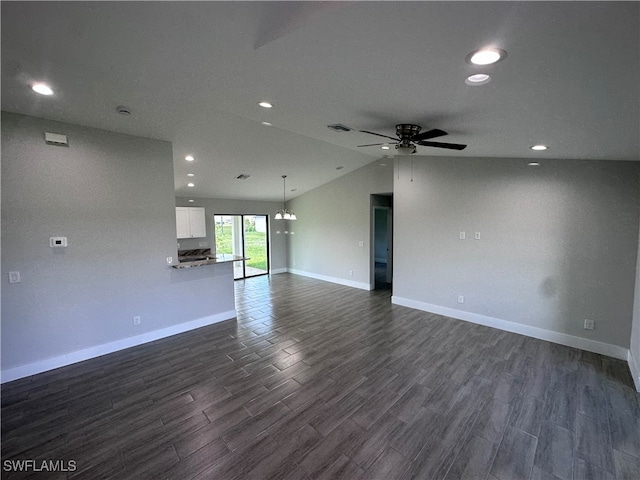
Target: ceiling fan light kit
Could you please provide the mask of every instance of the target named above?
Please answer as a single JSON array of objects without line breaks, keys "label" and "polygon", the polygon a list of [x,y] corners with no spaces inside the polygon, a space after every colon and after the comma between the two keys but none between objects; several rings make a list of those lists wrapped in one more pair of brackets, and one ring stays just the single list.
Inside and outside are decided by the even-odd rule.
[{"label": "ceiling fan light kit", "polygon": [[395,147],[398,154],[401,155],[408,155],[412,154],[416,152],[416,146],[411,144],[409,145],[405,145],[397,144]]}]

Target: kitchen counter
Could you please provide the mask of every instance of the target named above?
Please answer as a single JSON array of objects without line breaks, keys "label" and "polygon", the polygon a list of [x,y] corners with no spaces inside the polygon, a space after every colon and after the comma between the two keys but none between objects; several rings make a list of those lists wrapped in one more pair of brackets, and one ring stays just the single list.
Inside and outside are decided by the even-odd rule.
[{"label": "kitchen counter", "polygon": [[208,255],[203,259],[194,260],[190,261],[182,261],[176,265],[172,265],[173,268],[180,269],[185,268],[198,267],[208,265],[213,265],[223,263],[227,263],[231,262],[247,260],[248,258],[240,256],[229,254],[211,254],[213,255]]}]

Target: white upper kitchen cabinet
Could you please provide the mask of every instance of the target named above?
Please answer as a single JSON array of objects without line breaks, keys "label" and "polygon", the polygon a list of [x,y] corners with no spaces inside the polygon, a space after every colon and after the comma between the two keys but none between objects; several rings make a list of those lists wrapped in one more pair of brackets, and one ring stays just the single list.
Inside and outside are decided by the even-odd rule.
[{"label": "white upper kitchen cabinet", "polygon": [[191,238],[206,237],[206,232],[205,209],[202,207],[176,207],[176,218],[177,238]]}]

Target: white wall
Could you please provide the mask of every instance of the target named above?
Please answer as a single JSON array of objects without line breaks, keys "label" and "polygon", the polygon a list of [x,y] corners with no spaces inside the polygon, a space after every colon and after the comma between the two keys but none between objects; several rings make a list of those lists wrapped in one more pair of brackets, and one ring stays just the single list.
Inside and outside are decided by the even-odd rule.
[{"label": "white wall", "polygon": [[[634,162],[544,160],[541,167],[528,167],[523,159],[496,159],[413,157],[413,176],[408,159],[403,159],[394,180],[394,302],[456,317],[489,324],[619,357],[626,357],[631,331],[638,248],[638,164]],[[584,318],[596,320],[595,331],[583,330]],[[466,231],[466,240],[459,240],[460,231]],[[458,295],[464,295],[464,304],[458,304]],[[481,239],[475,241],[473,232],[480,232]]]},{"label": "white wall", "polygon": [[[386,167],[380,165],[381,161],[375,161],[363,167],[288,202],[289,207],[295,211],[298,221],[288,222],[289,254],[289,271],[364,289],[370,289],[371,209],[371,194],[391,193],[393,188],[393,170],[391,160]],[[359,242],[363,242],[363,247],[359,246]]]},{"label": "white wall", "polygon": [[[166,257],[176,255],[175,212],[172,148],[170,143],[125,135],[2,112],[2,380],[6,381],[204,324],[235,317],[232,265],[177,270],[166,266]],[[69,135],[69,147],[48,146],[44,142],[44,131]],[[49,247],[50,236],[68,236],[69,248],[56,250]],[[22,283],[8,284],[8,271],[20,271]],[[133,315],[141,315],[142,325],[133,326]]]},{"label": "white wall", "polygon": [[[287,237],[279,230],[283,221],[274,219],[275,213],[282,208],[282,202],[273,202],[206,198],[188,197],[176,197],[176,206],[205,207],[207,238],[197,239],[182,239],[178,241],[181,249],[215,248],[214,232],[214,215],[231,215],[252,214],[269,216],[269,222],[270,232],[269,237],[270,259],[270,269],[272,273],[281,273],[287,270]],[[243,188],[250,188],[250,184],[243,183]],[[189,198],[194,199],[192,203],[188,202]]]}]

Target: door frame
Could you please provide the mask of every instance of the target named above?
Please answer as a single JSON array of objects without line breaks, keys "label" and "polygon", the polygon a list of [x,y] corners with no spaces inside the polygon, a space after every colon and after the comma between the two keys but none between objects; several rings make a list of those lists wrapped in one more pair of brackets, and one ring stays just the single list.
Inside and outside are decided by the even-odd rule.
[{"label": "door frame", "polygon": [[254,275],[247,276],[246,271],[246,260],[242,260],[242,276],[235,279],[235,261],[234,264],[234,280],[239,280],[256,277],[270,274],[271,263],[270,254],[271,256],[270,244],[270,230],[269,215],[265,214],[253,213],[249,214],[245,213],[241,214],[235,213],[233,214],[214,214],[214,220],[213,245],[216,246],[216,217],[239,217],[241,229],[241,243],[242,249],[241,256],[246,257],[246,246],[245,227],[244,223],[245,217],[254,217],[259,216],[265,218],[266,237],[266,258],[267,264],[265,272]]},{"label": "door frame", "polygon": [[[376,210],[384,210],[387,212],[385,230],[386,230],[387,256],[387,264],[386,279],[389,284],[393,285],[393,206],[377,205],[372,201],[371,209],[370,232],[370,290],[376,290],[375,275],[376,253]],[[392,197],[389,195],[372,195],[372,197],[379,196]]]}]

